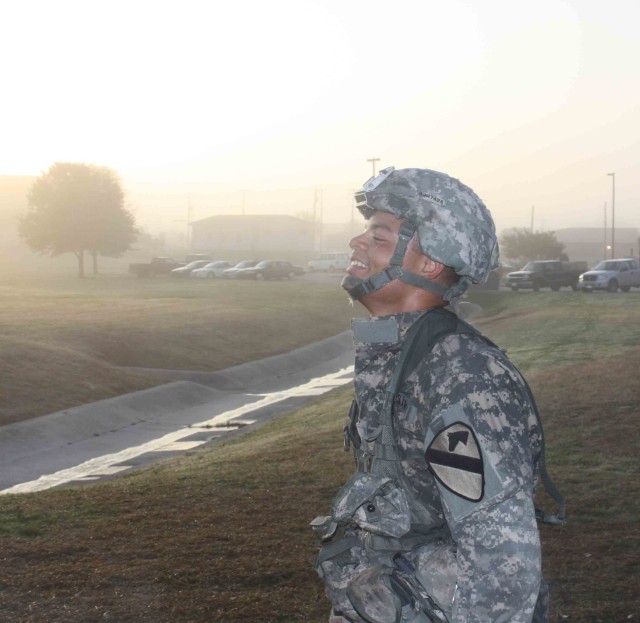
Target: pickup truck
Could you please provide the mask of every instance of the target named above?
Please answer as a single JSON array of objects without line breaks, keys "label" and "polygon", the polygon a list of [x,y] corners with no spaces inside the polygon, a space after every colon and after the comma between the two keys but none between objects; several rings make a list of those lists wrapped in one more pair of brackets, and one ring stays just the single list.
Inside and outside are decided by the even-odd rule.
[{"label": "pickup truck", "polygon": [[579,278],[579,287],[584,292],[590,292],[594,290],[605,290],[609,292],[616,292],[619,288],[624,292],[628,292],[631,287],[640,287],[640,270],[637,259],[631,258],[623,258],[621,259],[603,260],[596,265],[594,269],[583,273]]},{"label": "pickup truck", "polygon": [[350,258],[348,253],[342,252],[328,252],[326,253],[321,253],[315,258],[308,262],[308,268],[310,272],[317,271],[325,271],[344,270],[350,265]]},{"label": "pickup truck", "polygon": [[587,270],[586,262],[576,261],[543,260],[528,262],[521,270],[508,273],[506,281],[508,286],[514,291],[530,288],[537,292],[541,288],[548,287],[555,291],[559,290],[562,286],[570,287],[574,290],[579,290],[578,279],[581,274]]},{"label": "pickup truck", "polygon": [[183,266],[184,264],[168,257],[153,257],[149,263],[133,263],[129,265],[129,273],[137,275],[139,277],[151,277],[160,274],[168,274],[175,269]]}]

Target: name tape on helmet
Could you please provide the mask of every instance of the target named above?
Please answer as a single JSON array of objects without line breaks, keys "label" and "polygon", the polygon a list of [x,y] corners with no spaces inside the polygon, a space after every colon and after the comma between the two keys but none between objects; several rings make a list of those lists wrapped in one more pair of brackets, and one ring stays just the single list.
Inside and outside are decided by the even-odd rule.
[{"label": "name tape on helmet", "polygon": [[445,201],[440,197],[428,193],[422,192],[418,192],[419,195],[435,202],[442,206],[446,205],[445,204]]}]

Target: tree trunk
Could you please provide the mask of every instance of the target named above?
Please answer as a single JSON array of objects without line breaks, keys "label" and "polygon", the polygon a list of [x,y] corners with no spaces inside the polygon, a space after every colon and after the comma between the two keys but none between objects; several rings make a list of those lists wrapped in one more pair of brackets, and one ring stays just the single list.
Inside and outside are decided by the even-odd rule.
[{"label": "tree trunk", "polygon": [[93,265],[93,273],[94,275],[98,274],[98,252],[95,250],[92,251]]},{"label": "tree trunk", "polygon": [[84,261],[84,250],[81,250],[75,253],[77,258],[78,258],[78,277],[80,278],[84,278],[85,276]]}]

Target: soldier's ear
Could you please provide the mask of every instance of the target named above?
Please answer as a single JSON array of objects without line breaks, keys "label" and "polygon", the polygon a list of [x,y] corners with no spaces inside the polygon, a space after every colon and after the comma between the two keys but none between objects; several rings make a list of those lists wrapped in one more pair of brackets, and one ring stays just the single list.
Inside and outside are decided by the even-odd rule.
[{"label": "soldier's ear", "polygon": [[420,274],[428,279],[434,279],[441,274],[445,267],[442,263],[436,261],[427,256],[423,255],[422,260],[420,267]]},{"label": "soldier's ear", "polygon": [[417,234],[414,235],[410,242],[409,247],[411,259],[410,262],[410,270],[428,279],[434,279],[441,274],[445,267],[444,265],[436,261],[424,254],[419,245]]}]

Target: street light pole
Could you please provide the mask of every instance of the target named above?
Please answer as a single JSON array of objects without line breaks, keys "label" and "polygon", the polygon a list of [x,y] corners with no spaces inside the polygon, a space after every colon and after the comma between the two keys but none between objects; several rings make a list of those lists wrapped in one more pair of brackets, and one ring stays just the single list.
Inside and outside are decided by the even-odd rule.
[{"label": "street light pole", "polygon": [[531,222],[530,229],[531,233],[533,233],[534,223],[534,216],[535,206],[532,205],[531,208]]},{"label": "street light pole", "polygon": [[606,174],[609,176],[612,176],[612,197],[611,220],[611,259],[615,258],[615,172]]},{"label": "street light pole", "polygon": [[603,250],[603,259],[607,260],[607,203],[605,200],[604,205],[604,229]]},{"label": "street light pole", "polygon": [[381,159],[379,158],[371,158],[366,160],[368,161],[366,162],[370,162],[372,163],[373,171],[373,177],[377,176],[376,175],[376,167],[375,163]]}]

